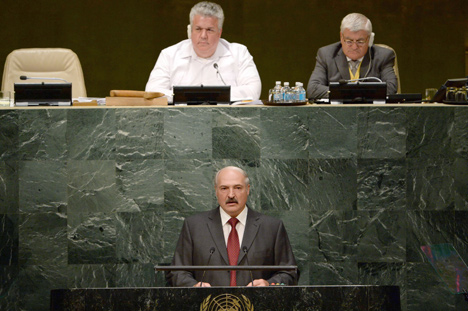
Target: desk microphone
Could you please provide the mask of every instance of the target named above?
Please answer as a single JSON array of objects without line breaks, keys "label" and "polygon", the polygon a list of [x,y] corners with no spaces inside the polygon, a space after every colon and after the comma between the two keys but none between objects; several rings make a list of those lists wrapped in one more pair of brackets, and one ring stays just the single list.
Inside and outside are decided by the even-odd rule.
[{"label": "desk microphone", "polygon": [[345,79],[341,79],[337,82],[339,82],[339,84],[347,84],[349,82],[363,81],[370,80],[376,80],[380,82],[384,82],[382,80],[376,77],[365,77],[363,78],[347,80]]},{"label": "desk microphone", "polygon": [[[207,265],[208,266],[210,262],[212,256],[215,251],[215,247],[211,247],[210,249],[210,253]],[[203,273],[200,284],[200,287],[203,287],[203,281],[206,271],[205,269],[203,272]]]},{"label": "desk microphone", "polygon": [[[245,255],[247,265],[249,266],[250,265],[248,259],[248,255],[247,257],[248,250],[246,246],[245,245],[242,249]],[[249,270],[252,284],[252,286],[254,286],[253,281],[254,281],[253,278],[252,272],[253,271]]]},{"label": "desk microphone", "polygon": [[24,76],[20,76],[20,79],[23,80],[33,79],[46,80],[59,80],[63,81],[67,83],[70,83],[67,80],[59,78],[55,78],[41,77],[29,77],[22,75]]},{"label": "desk microphone", "polygon": [[216,63],[214,63],[213,66],[216,70],[217,71],[217,75],[219,75],[221,79],[224,84],[225,86],[226,84],[222,76],[219,71],[218,66],[218,64]]}]

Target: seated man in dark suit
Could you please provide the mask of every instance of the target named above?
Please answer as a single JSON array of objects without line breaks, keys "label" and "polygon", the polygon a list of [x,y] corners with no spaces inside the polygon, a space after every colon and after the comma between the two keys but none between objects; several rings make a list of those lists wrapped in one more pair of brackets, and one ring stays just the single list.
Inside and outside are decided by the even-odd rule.
[{"label": "seated man in dark suit", "polygon": [[328,98],[329,83],[344,80],[356,79],[368,77],[376,77],[387,83],[387,94],[396,94],[398,84],[396,75],[394,71],[395,53],[390,49],[385,48],[373,45],[375,35],[372,31],[372,25],[369,19],[364,15],[357,13],[352,13],[344,17],[341,24],[340,35],[340,42],[323,47],[318,50],[315,67],[310,78],[307,88],[307,95],[309,99],[313,99]]},{"label": "seated man in dark suit", "polygon": [[[297,265],[285,228],[281,220],[261,214],[249,208],[246,204],[250,189],[249,179],[245,171],[237,167],[226,167],[218,171],[215,180],[215,189],[220,207],[209,211],[186,218],[178,242],[172,264],[177,266],[194,265],[213,265],[217,266],[226,265]],[[299,275],[293,271],[206,271],[203,278],[204,271],[170,271],[167,276],[168,283],[173,286],[204,286],[267,286],[271,284],[297,285]]]}]

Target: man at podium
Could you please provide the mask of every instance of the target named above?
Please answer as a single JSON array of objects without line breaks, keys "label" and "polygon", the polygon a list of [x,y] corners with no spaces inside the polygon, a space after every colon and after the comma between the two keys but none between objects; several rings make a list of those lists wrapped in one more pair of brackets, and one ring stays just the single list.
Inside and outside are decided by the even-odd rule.
[{"label": "man at podium", "polygon": [[[218,208],[186,218],[183,225],[172,263],[173,266],[205,266],[209,265],[218,266],[240,265],[255,266],[296,266],[296,261],[285,228],[281,220],[256,212],[246,205],[250,189],[250,181],[245,171],[237,167],[229,166],[218,171],[215,178],[215,188],[219,206]],[[282,285],[296,285],[298,281],[298,274],[294,271],[268,271],[264,270],[246,271],[170,271],[166,277],[171,286],[255,286]]]},{"label": "man at podium", "polygon": [[218,4],[204,1],[197,4],[192,8],[189,16],[190,22],[188,29],[188,39],[182,41],[161,51],[154,68],[151,73],[145,91],[164,93],[172,103],[173,86],[197,86],[204,85],[208,86],[231,85],[231,101],[235,101],[247,99],[255,100],[259,99],[261,91],[261,80],[252,56],[246,46],[236,43],[231,43],[221,38],[224,16],[222,8]]}]

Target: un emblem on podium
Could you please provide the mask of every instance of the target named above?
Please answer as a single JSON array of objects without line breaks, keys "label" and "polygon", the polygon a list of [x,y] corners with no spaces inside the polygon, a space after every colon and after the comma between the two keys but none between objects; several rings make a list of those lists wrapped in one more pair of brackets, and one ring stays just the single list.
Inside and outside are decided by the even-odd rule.
[{"label": "un emblem on podium", "polygon": [[243,295],[237,296],[229,294],[221,294],[211,299],[211,295],[205,298],[200,307],[200,311],[253,311],[254,308],[251,302],[247,297]]}]

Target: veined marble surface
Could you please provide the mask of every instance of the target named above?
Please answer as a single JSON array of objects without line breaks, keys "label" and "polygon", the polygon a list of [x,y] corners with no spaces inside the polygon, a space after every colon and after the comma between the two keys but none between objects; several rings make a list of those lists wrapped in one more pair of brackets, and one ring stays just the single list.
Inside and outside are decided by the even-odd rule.
[{"label": "veined marble surface", "polygon": [[170,262],[183,220],[188,215],[216,207],[213,182],[215,171],[227,165],[241,166],[249,173],[252,185],[248,205],[254,209],[280,218],[284,221],[301,271],[300,285],[400,285],[402,310],[456,310],[461,307],[425,259],[419,247],[426,244],[452,243],[464,259],[468,261],[468,107],[384,106],[358,107],[192,107],[132,109],[44,109],[0,110],[0,273],[2,284],[0,291],[0,310],[48,310],[50,289],[55,288],[107,287],[149,287],[164,284],[162,275],[154,276],[153,264]]}]

